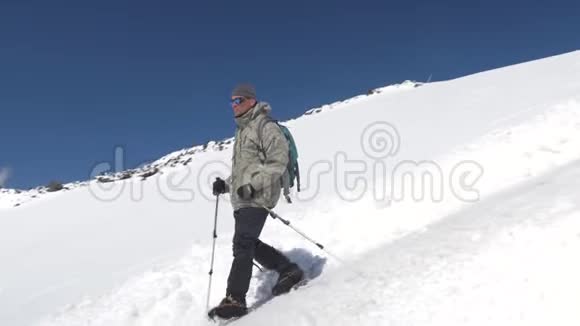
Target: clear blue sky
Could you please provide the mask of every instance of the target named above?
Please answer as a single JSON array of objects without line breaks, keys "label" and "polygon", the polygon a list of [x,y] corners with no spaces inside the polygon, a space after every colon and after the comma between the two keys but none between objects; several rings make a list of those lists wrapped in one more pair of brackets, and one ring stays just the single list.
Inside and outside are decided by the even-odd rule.
[{"label": "clear blue sky", "polygon": [[310,108],[365,92],[369,89],[409,79],[426,80],[430,74],[434,80],[444,80],[476,72],[580,49],[580,6],[573,1],[484,1],[480,4],[470,1],[187,1],[113,0],[87,1],[1,0],[0,7],[0,166],[13,170],[6,187],[26,188],[58,180],[65,182],[87,179],[94,163],[112,161],[114,146],[125,146],[128,168],[191,145],[232,136],[234,125],[228,101],[230,90],[238,81],[251,81],[257,86],[259,98],[271,102],[276,117],[283,120],[295,117]]}]

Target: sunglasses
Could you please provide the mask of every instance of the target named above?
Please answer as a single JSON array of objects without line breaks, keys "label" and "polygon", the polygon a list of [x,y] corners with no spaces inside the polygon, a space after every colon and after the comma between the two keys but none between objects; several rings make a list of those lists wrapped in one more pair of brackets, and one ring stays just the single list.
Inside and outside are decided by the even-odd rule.
[{"label": "sunglasses", "polygon": [[236,106],[241,104],[247,100],[246,98],[242,97],[237,97],[239,98],[232,99],[230,100],[230,104],[232,105],[236,105]]}]

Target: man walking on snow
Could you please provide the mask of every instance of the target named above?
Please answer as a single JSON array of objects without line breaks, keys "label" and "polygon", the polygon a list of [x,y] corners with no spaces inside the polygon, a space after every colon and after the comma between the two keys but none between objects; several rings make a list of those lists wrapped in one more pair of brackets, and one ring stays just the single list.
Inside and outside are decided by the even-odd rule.
[{"label": "man walking on snow", "polygon": [[247,314],[246,297],[251,278],[254,259],[265,268],[277,271],[279,275],[278,281],[271,291],[275,296],[287,292],[303,278],[303,271],[280,252],[267,244],[260,241],[259,237],[269,212],[265,207],[273,209],[280,198],[281,188],[281,178],[287,170],[289,148],[287,140],[277,124],[270,119],[269,114],[271,107],[266,102],[257,102],[255,88],[248,84],[240,84],[232,91],[231,102],[237,126],[233,151],[232,172],[230,177],[225,181],[218,178],[213,185],[213,194],[217,195],[230,192],[232,205],[234,209],[235,227],[233,242],[233,260],[228,279],[226,297],[208,313],[210,317],[218,316],[227,319]]}]

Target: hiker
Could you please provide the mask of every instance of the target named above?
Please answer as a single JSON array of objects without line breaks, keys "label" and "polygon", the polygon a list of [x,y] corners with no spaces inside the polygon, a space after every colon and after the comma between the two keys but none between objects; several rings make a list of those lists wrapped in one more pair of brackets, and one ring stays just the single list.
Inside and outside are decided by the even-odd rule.
[{"label": "hiker", "polygon": [[289,159],[289,146],[284,134],[278,125],[269,116],[271,109],[268,103],[257,101],[255,88],[250,84],[241,84],[235,87],[231,95],[231,102],[237,126],[233,150],[232,171],[227,180],[217,179],[213,184],[213,194],[217,196],[229,192],[234,211],[235,229],[233,240],[233,253],[234,257],[227,282],[226,296],[217,307],[210,310],[210,317],[216,316],[226,319],[242,316],[247,313],[246,294],[249,288],[254,260],[266,269],[274,270],[279,273],[279,277],[272,291],[273,296],[285,293],[302,280],[304,273],[296,264],[292,262],[278,250],[258,239],[268,216],[268,209],[274,208],[279,200]]}]

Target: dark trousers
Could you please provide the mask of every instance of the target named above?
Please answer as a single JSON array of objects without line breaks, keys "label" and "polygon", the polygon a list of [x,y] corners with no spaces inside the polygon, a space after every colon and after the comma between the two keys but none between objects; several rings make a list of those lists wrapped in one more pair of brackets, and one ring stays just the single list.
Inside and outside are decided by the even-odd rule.
[{"label": "dark trousers", "polygon": [[259,238],[269,212],[263,208],[249,207],[239,209],[234,211],[235,225],[235,231],[233,241],[233,260],[228,279],[227,294],[239,299],[244,299],[248,290],[252,274],[253,262],[254,259],[265,268],[282,272],[292,265],[288,258],[274,248],[260,241]]}]

